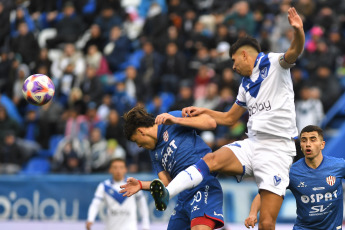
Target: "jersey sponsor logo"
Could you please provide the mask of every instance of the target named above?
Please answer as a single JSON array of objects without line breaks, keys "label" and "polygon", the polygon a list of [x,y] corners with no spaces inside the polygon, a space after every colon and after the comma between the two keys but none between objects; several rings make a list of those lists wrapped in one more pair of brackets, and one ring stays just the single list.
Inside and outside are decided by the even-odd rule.
[{"label": "jersey sponsor logo", "polygon": [[273,177],[274,185],[277,186],[281,183],[282,180],[280,176],[279,175],[276,175]]},{"label": "jersey sponsor logo", "polygon": [[167,129],[163,134],[163,139],[166,143],[169,139],[169,135]]},{"label": "jersey sponsor logo", "polygon": [[316,191],[325,189],[325,187],[315,187],[311,190]]},{"label": "jersey sponsor logo", "polygon": [[205,186],[204,199],[204,203],[207,204],[208,202],[208,196],[209,186],[207,185]]},{"label": "jersey sponsor logo", "polygon": [[304,183],[306,182],[300,182],[300,184],[296,187],[306,187],[308,186]]},{"label": "jersey sponsor logo", "polygon": [[326,194],[321,193],[311,194],[310,196],[308,195],[302,195],[301,197],[301,201],[304,203],[316,203],[320,202],[324,200],[324,201],[328,201],[333,200],[333,196],[335,198],[337,198],[337,190],[336,190],[331,193],[331,192],[324,193]]},{"label": "jersey sponsor logo", "polygon": [[[325,207],[323,206],[325,205],[319,205],[313,206],[311,207],[311,211],[309,213],[310,216],[317,215],[321,215],[326,214],[330,211],[329,210],[328,208],[333,204],[331,203]],[[328,210],[327,212],[325,211]]]},{"label": "jersey sponsor logo", "polygon": [[337,177],[331,176],[330,176],[326,178],[326,182],[331,186],[333,186],[335,184],[336,178]]},{"label": "jersey sponsor logo", "polygon": [[170,166],[167,170],[167,164],[169,159],[177,148],[176,143],[175,145],[175,140],[172,140],[169,144],[164,153],[162,157],[162,165],[164,168],[165,171],[166,169],[169,173],[171,170],[172,165],[170,164],[169,164]]},{"label": "jersey sponsor logo", "polygon": [[267,102],[255,103],[254,105],[248,106],[248,111],[250,116],[251,116],[259,112],[264,111],[270,111],[271,109],[271,105],[269,100],[265,101]]},{"label": "jersey sponsor logo", "polygon": [[213,215],[215,216],[219,216],[223,218],[224,218],[223,215],[224,214],[218,213],[217,214],[215,210]]}]

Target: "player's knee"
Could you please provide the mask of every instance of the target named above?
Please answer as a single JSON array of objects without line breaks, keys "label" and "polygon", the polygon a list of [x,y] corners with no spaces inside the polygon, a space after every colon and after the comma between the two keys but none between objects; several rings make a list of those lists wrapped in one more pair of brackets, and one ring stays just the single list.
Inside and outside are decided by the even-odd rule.
[{"label": "player's knee", "polygon": [[262,220],[264,221],[260,221],[259,224],[259,230],[274,230],[275,228],[275,222],[272,220]]}]

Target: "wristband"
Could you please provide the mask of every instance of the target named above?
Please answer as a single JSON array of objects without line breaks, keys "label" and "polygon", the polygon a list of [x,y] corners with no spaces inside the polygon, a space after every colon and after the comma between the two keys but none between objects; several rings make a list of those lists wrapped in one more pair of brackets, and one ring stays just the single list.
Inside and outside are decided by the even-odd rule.
[{"label": "wristband", "polygon": [[139,179],[138,181],[140,186],[141,191],[142,189],[142,183]]}]

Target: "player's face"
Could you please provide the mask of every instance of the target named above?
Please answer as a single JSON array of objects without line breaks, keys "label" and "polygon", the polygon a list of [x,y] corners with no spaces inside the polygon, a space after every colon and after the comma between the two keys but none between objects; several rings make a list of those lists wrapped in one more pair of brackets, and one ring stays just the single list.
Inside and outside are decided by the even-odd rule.
[{"label": "player's face", "polygon": [[312,131],[314,132],[306,132],[301,134],[301,141],[300,143],[302,151],[307,159],[312,160],[316,158],[321,156],[321,152],[324,148],[325,144],[325,141],[323,141],[322,137],[320,137],[316,131]]},{"label": "player's face", "polygon": [[244,50],[240,48],[232,55],[233,66],[233,70],[242,76],[247,76],[247,77],[251,76],[252,72],[252,68],[253,68],[248,61],[248,53]]},{"label": "player's face", "polygon": [[143,132],[139,130],[138,130],[132,135],[131,140],[131,141],[135,142],[138,146],[139,147],[141,147],[150,150],[154,149],[156,147],[156,143],[154,139],[151,136],[147,135]]},{"label": "player's face", "polygon": [[114,180],[116,181],[120,181],[124,179],[125,175],[127,172],[127,170],[125,162],[118,160],[120,161],[115,161],[110,165],[109,172],[110,173],[112,174]]}]

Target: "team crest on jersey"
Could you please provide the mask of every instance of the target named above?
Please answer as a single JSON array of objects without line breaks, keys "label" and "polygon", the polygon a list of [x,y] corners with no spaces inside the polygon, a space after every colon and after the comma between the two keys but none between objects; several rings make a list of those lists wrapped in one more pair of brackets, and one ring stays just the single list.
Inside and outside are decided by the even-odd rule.
[{"label": "team crest on jersey", "polygon": [[167,129],[163,134],[163,139],[166,143],[169,139],[169,135]]},{"label": "team crest on jersey", "polygon": [[273,178],[274,182],[274,185],[277,186],[281,183],[282,180],[280,176],[279,175],[275,175]]},{"label": "team crest on jersey", "polygon": [[336,178],[337,177],[331,176],[330,176],[326,178],[326,182],[331,186],[333,186],[335,184]]},{"label": "team crest on jersey", "polygon": [[266,78],[268,74],[268,70],[267,67],[265,67],[260,71],[260,75],[264,80]]}]

